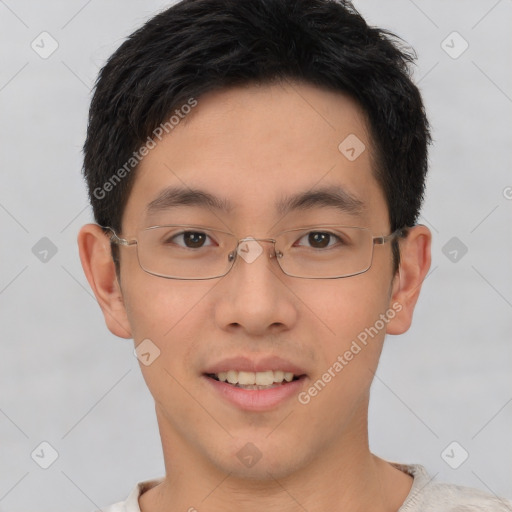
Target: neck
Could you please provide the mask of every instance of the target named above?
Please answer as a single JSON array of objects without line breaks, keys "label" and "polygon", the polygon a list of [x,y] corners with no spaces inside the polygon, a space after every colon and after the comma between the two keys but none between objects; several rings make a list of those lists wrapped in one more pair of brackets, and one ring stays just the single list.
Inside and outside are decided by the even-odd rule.
[{"label": "neck", "polygon": [[163,482],[141,496],[139,502],[142,512],[208,511],[213,512],[255,512],[260,510],[285,512],[338,510],[388,512],[397,511],[403,503],[412,486],[412,478],[369,452],[366,415],[356,422],[336,446],[329,446],[297,468],[289,468],[286,472],[274,473],[269,469],[262,478],[249,478],[223,471],[196,451],[168,429],[166,419],[157,410],[166,467],[166,476]]}]

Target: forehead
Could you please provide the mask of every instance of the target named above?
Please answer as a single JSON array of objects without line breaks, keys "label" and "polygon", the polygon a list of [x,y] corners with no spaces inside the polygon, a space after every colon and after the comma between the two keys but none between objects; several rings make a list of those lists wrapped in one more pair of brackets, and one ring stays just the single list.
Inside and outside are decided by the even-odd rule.
[{"label": "forehead", "polygon": [[[136,179],[126,208],[124,220],[129,224],[158,210],[176,206],[194,208],[216,206],[221,214],[228,214],[240,219],[252,217],[270,222],[292,210],[300,203],[308,209],[319,206],[336,208],[335,196],[347,205],[347,211],[368,221],[371,216],[378,213],[387,215],[385,200],[372,171],[371,145],[363,112],[351,98],[337,92],[327,91],[310,85],[287,82],[280,84],[231,88],[206,94],[198,99],[198,105],[145,156],[136,172]],[[315,193],[319,201],[310,200]]]}]

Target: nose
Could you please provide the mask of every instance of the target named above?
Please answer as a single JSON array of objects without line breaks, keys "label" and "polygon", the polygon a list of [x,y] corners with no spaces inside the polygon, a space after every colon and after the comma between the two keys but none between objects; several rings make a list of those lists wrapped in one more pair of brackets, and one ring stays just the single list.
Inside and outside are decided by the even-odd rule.
[{"label": "nose", "polygon": [[275,248],[273,239],[257,239],[248,237],[240,240],[237,247],[232,256],[235,260],[234,265],[228,275],[224,276],[219,299],[215,301],[215,313],[217,325],[224,329],[237,327],[253,335],[260,335],[276,332],[280,329],[289,329],[297,319],[297,311],[293,301],[294,296],[283,282],[286,278],[275,261]]},{"label": "nose", "polygon": [[[269,247],[268,257],[272,259],[275,255],[275,239],[259,239],[248,237],[243,239],[239,240],[236,251],[235,251],[237,255],[243,259],[246,263],[250,263],[254,262],[257,258],[265,252],[260,242],[267,242],[273,245]],[[233,257],[235,256],[233,253]]]}]

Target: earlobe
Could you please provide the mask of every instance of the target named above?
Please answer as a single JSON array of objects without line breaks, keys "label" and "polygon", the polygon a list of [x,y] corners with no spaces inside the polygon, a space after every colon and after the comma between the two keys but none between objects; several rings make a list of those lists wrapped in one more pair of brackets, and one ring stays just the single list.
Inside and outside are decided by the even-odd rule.
[{"label": "earlobe", "polygon": [[104,315],[107,326],[112,333],[123,338],[132,338],[131,331],[120,287],[116,275],[114,263],[112,259],[109,240],[100,226],[93,224],[87,224],[82,227],[78,236],[79,253],[84,272]]},{"label": "earlobe", "polygon": [[418,225],[408,229],[408,236],[400,241],[400,266],[393,283],[390,305],[399,304],[401,308],[397,315],[387,324],[387,334],[401,334],[407,331],[411,325],[414,309],[418,299],[421,287],[430,267],[431,261],[431,232],[425,225]]}]

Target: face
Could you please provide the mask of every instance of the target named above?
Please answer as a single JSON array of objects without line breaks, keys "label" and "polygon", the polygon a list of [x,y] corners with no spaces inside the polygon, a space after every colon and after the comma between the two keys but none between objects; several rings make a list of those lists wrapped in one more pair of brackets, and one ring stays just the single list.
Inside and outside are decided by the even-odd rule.
[{"label": "face", "polygon": [[[369,388],[378,362],[384,336],[400,306],[393,308],[392,252],[390,243],[375,246],[372,266],[366,273],[342,279],[301,279],[284,275],[272,253],[272,243],[260,242],[263,253],[250,263],[239,256],[229,274],[217,279],[197,281],[166,279],[145,273],[139,266],[136,247],[120,247],[121,268],[120,285],[129,330],[137,345],[148,338],[161,353],[149,366],[141,364],[142,373],[154,398],[162,438],[167,448],[179,457],[235,475],[259,478],[280,477],[363,444]],[[374,236],[389,235],[389,218],[385,198],[372,172],[371,143],[361,110],[353,100],[341,94],[298,83],[235,88],[207,94],[199,99],[197,107],[142,160],[124,213],[121,237],[132,239],[145,227],[166,224],[188,224],[217,228],[243,237],[266,238],[296,227],[332,224],[369,228]],[[227,210],[196,204],[166,206],[164,201],[150,213],[148,206],[168,188],[199,189],[231,205]],[[334,188],[357,202],[358,208],[310,200],[307,207],[284,211],[276,206],[292,196]],[[214,379],[227,370],[264,373],[253,378],[283,380],[282,372],[294,373],[294,381],[277,383],[271,389],[245,389]],[[350,148],[343,153],[338,147],[348,136],[355,136],[366,148],[354,159]],[[246,374],[231,373],[231,378],[244,380]]]}]

